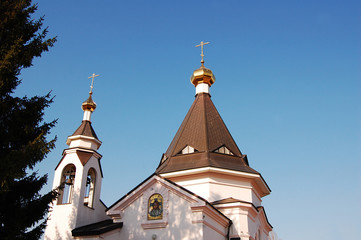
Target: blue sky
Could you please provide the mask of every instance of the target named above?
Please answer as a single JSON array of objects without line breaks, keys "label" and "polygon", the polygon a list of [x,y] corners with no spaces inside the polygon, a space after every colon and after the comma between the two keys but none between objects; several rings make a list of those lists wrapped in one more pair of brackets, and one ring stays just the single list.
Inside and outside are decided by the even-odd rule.
[{"label": "blue sky", "polygon": [[49,173],[49,184],[43,190],[50,191],[54,169],[61,157],[67,136],[71,135],[81,123],[82,117],[81,103],[87,98],[90,84],[88,77],[93,73],[101,75],[95,81],[93,98],[98,106],[92,117],[93,127],[103,144],[98,151],[103,155],[102,164],[104,175],[101,198],[109,206],[155,171],[162,154],[166,150],[194,99],[195,90],[189,79],[193,71],[200,66],[200,49],[193,47],[201,41],[211,42],[205,48],[205,64],[216,75],[216,82],[211,88],[212,99],[240,149],[248,157],[251,167],[259,171],[273,191],[263,201],[269,220],[282,240],[321,239],[358,239],[361,214],[361,150],[361,113],[360,109],[361,71],[361,2],[348,0],[288,1],[163,1],[51,1],[40,0],[36,16],[45,15],[44,25],[49,27],[49,36],[59,36],[55,47],[34,62],[34,66],[22,72],[23,82],[16,91],[16,95],[44,95],[51,90],[56,100],[46,112],[46,120],[59,119],[51,134],[58,137],[56,148],[37,168],[39,173]]}]

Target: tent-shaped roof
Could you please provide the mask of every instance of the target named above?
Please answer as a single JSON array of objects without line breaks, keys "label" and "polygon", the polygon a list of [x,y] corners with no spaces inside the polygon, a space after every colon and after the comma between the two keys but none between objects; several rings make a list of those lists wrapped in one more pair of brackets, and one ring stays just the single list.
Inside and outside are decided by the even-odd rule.
[{"label": "tent-shaped roof", "polygon": [[90,137],[94,137],[95,139],[99,140],[92,126],[90,121],[84,120],[83,120],[81,124],[78,128],[72,135],[73,136],[81,135]]},{"label": "tent-shaped roof", "polygon": [[[168,149],[164,155],[155,173],[166,173],[204,167],[214,167],[258,174],[258,172],[248,166],[247,156],[242,154],[227,128],[213,103],[208,93],[198,93],[190,109],[177,132]],[[189,146],[193,151],[184,153],[182,150]],[[223,146],[227,153],[223,153],[219,151]]]}]

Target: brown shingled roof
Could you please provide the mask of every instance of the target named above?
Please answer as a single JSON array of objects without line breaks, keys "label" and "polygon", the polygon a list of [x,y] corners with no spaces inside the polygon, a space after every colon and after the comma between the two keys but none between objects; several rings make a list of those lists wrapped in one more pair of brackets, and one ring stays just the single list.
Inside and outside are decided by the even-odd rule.
[{"label": "brown shingled roof", "polygon": [[97,138],[95,139],[99,140],[94,130],[91,125],[91,122],[86,120],[83,120],[81,124],[78,128],[72,135],[72,136],[81,135],[91,137]]},{"label": "brown shingled roof", "polygon": [[[259,173],[248,166],[248,162],[245,155],[242,154],[231,135],[214,105],[209,94],[206,93],[196,94],[196,98],[176,134],[155,173],[164,173],[206,167],[214,167],[245,172]],[[223,146],[227,147],[234,155],[218,153],[214,151]],[[197,150],[196,152],[187,154],[179,154],[186,146],[190,146]]]},{"label": "brown shingled roof", "polygon": [[91,224],[73,229],[72,232],[72,236],[74,237],[87,236],[93,236],[102,234],[113,230],[122,228],[124,222],[114,223],[112,219],[108,219],[110,220],[106,220]]}]

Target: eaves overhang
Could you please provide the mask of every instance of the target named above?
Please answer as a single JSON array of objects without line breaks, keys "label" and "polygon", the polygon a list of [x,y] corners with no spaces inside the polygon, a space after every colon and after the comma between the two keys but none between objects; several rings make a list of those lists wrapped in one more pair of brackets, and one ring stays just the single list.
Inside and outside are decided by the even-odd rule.
[{"label": "eaves overhang", "polygon": [[100,238],[100,235],[117,229],[121,229],[123,226],[123,222],[118,222],[120,223],[115,222],[114,223],[112,219],[107,219],[109,220],[106,220],[95,223],[80,227],[76,228],[71,231],[74,238],[83,237],[94,237],[96,236]]}]

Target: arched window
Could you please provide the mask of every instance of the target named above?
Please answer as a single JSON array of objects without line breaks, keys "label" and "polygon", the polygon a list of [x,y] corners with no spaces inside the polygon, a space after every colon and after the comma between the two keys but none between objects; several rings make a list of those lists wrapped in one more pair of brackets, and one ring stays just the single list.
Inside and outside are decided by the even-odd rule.
[{"label": "arched window", "polygon": [[73,195],[74,183],[76,171],[75,165],[71,164],[68,164],[63,170],[61,180],[61,184],[62,188],[58,199],[58,204],[66,204],[71,203],[71,200]]},{"label": "arched window", "polygon": [[86,181],[86,185],[84,199],[84,205],[89,207],[92,208],[93,206],[94,195],[95,187],[96,173],[94,169],[92,168],[90,169],[89,169]]},{"label": "arched window", "polygon": [[163,218],[163,196],[157,193],[151,196],[148,201],[148,220],[158,220]]}]

